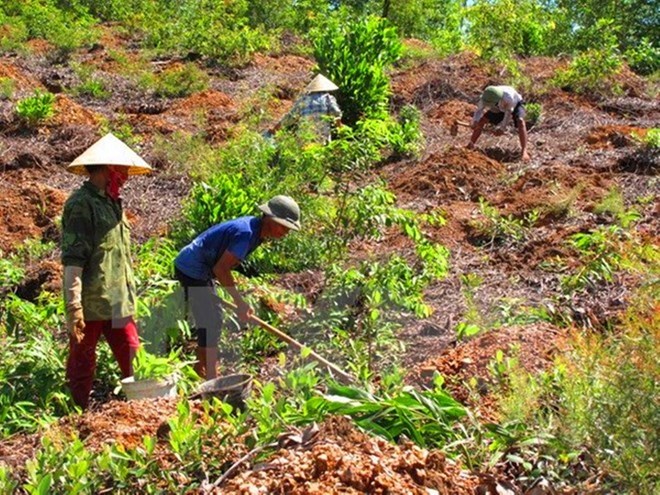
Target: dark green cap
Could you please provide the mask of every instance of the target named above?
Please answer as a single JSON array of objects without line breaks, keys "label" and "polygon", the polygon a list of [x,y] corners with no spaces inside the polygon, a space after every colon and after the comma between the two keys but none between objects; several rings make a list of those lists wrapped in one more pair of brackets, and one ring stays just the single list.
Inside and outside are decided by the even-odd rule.
[{"label": "dark green cap", "polygon": [[264,204],[260,205],[259,208],[262,212],[278,223],[294,230],[299,230],[301,226],[300,221],[300,210],[298,204],[291,197],[283,195],[277,195]]},{"label": "dark green cap", "polygon": [[504,92],[501,87],[493,86],[488,86],[484,91],[480,99],[488,106],[493,107],[499,103],[503,96]]}]

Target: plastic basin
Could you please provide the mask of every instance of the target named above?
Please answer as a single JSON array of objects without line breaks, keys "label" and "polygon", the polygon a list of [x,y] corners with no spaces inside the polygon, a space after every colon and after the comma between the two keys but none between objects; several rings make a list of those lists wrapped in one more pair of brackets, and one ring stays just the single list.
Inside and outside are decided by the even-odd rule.
[{"label": "plastic basin", "polygon": [[176,377],[170,377],[164,380],[159,380],[151,379],[135,381],[134,377],[132,376],[121,380],[121,385],[128,400],[136,400],[163,397],[172,397],[176,396]]}]

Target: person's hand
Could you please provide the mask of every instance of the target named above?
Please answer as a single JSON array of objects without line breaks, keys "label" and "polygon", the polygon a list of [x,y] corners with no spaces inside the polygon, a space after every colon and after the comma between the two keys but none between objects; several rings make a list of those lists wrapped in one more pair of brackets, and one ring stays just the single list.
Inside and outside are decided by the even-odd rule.
[{"label": "person's hand", "polygon": [[85,327],[83,311],[81,305],[77,305],[67,309],[66,316],[66,325],[68,334],[71,342],[78,344],[84,339],[84,329]]},{"label": "person's hand", "polygon": [[248,323],[250,319],[254,314],[254,310],[244,301],[237,304],[236,314],[240,322],[244,324]]},{"label": "person's hand", "polygon": [[523,162],[527,162],[530,161],[531,158],[529,153],[527,151],[523,151],[522,154],[522,160]]}]

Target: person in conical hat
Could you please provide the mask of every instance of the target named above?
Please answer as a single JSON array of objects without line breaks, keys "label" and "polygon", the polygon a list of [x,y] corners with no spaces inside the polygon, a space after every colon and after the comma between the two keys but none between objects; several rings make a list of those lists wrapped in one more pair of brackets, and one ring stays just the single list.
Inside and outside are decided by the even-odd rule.
[{"label": "person in conical hat", "polygon": [[75,403],[83,409],[87,408],[96,368],[96,346],[101,334],[106,338],[118,363],[123,377],[132,376],[131,360],[139,346],[138,331],[134,318],[135,310],[135,286],[130,255],[130,232],[119,195],[122,186],[130,175],[143,174],[151,171],[151,167],[123,142],[111,134],[107,134],[74,160],[66,169],[73,173],[88,176],[88,180],[72,193],[65,203],[62,216],[61,260],[64,268],[63,283],[67,329],[70,342],[66,373],[69,386]]},{"label": "person in conical hat", "polygon": [[335,97],[330,93],[339,89],[334,83],[319,73],[306,87],[303,94],[294,104],[290,111],[274,127],[275,132],[281,128],[292,128],[300,124],[303,119],[310,120],[320,139],[325,143],[330,140],[333,127],[339,124],[342,113]]},{"label": "person in conical hat", "polygon": [[242,262],[263,242],[272,239],[279,239],[285,236],[292,230],[301,229],[299,206],[290,196],[278,195],[258,207],[263,214],[259,216],[246,216],[226,221],[211,227],[200,234],[179,252],[174,261],[175,276],[182,286],[195,323],[195,331],[197,339],[197,362],[195,369],[199,375],[207,380],[216,378],[217,370],[219,337],[223,324],[223,315],[222,304],[215,290],[214,281],[218,282],[234,300],[238,319],[242,322],[247,322],[253,312],[236,287],[232,272]]},{"label": "person in conical hat", "polygon": [[470,141],[466,147],[473,149],[486,124],[497,125],[495,132],[498,136],[503,134],[508,125],[512,122],[517,130],[521,146],[521,157],[523,161],[529,161],[530,157],[527,148],[527,132],[525,120],[525,111],[523,98],[515,89],[509,86],[487,86],[481,96],[471,124],[473,131]]}]

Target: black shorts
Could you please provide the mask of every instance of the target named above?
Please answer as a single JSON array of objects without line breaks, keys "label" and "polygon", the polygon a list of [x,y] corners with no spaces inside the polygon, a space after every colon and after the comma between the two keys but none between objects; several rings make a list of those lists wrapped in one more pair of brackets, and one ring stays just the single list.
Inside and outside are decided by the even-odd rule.
[{"label": "black shorts", "polygon": [[[521,115],[523,115],[525,110],[524,106],[522,101],[517,104],[512,113],[512,120],[514,127],[518,128],[518,123],[521,119]],[[498,125],[503,121],[505,114],[504,112],[494,112],[490,110],[485,114],[488,119],[488,122],[493,125]]]},{"label": "black shorts", "polygon": [[175,278],[180,282],[184,289],[186,305],[192,313],[195,324],[195,331],[197,338],[198,345],[201,347],[217,347],[223,322],[223,309],[220,298],[217,294],[212,280],[200,280],[189,277],[175,267]]}]

